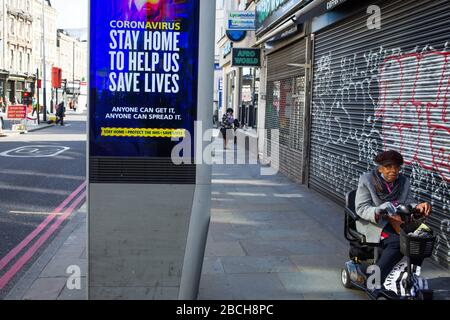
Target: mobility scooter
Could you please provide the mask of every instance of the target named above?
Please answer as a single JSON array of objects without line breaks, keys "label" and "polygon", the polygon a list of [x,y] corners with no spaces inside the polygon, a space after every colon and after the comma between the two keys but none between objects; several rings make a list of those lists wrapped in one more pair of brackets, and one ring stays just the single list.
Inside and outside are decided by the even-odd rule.
[{"label": "mobility scooter", "polygon": [[[389,299],[402,300],[431,300],[433,297],[433,291],[428,288],[427,281],[419,276],[420,268],[411,264],[411,259],[431,257],[436,237],[432,234],[432,230],[423,225],[424,218],[419,218],[415,216],[416,212],[414,208],[403,205],[395,206],[395,214],[399,214],[404,222],[401,226],[400,235],[400,251],[406,258],[406,262],[401,262],[395,266],[383,284],[377,288],[369,290],[367,281],[369,276],[367,273],[369,266],[375,265],[382,251],[381,246],[377,243],[367,243],[364,235],[358,232],[356,226],[356,220],[362,219],[356,214],[355,203],[356,189],[347,193],[346,198],[344,231],[345,237],[350,242],[350,248],[349,255],[351,260],[347,261],[344,268],[341,271],[341,280],[344,287],[360,289],[366,292],[370,299],[377,300]],[[417,237],[411,234],[420,227],[425,228],[428,233],[426,237]]]}]

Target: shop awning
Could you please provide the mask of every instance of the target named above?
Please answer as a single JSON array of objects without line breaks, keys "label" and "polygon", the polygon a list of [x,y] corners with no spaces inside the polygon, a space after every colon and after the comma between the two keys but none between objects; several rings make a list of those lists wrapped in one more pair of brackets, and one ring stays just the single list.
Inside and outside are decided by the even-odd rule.
[{"label": "shop awning", "polygon": [[295,21],[297,24],[301,24],[311,19],[311,18],[319,16],[333,10],[339,6],[350,1],[348,0],[319,0],[313,2],[311,7],[306,11],[301,10],[295,14]]}]

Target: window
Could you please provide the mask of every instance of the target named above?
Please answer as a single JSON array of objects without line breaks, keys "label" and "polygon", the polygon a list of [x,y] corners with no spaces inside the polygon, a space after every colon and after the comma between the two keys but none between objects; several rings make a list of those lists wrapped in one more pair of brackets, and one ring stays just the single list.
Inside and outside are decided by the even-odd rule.
[{"label": "window", "polygon": [[14,68],[14,51],[12,48],[10,51],[10,69],[13,70]]},{"label": "window", "polygon": [[232,71],[232,72],[226,75],[227,79],[226,81],[227,85],[226,90],[226,100],[225,104],[226,108],[225,109],[229,108],[233,108],[234,102],[234,98],[235,86],[234,81],[235,83],[235,71]]},{"label": "window", "polygon": [[246,68],[242,68],[241,103],[239,114],[239,119],[241,123],[246,125],[246,126],[255,128],[257,125],[257,108],[258,104],[259,84],[259,80],[260,68]]}]

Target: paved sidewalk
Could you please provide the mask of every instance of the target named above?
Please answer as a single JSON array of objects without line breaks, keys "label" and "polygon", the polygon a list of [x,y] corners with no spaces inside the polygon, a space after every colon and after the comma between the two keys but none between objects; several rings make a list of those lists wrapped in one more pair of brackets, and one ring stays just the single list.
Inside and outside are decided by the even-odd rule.
[{"label": "paved sidewalk", "polygon": [[[304,299],[368,299],[361,291],[344,289],[340,282],[340,270],[348,257],[348,245],[343,236],[343,209],[332,201],[305,187],[294,183],[281,175],[260,176],[260,165],[217,165],[213,166],[211,220],[200,286],[199,299],[217,300],[254,299],[260,300],[289,299],[299,300]],[[59,235],[64,243],[60,248],[49,248],[7,298],[12,299],[86,299],[86,214],[84,206]],[[424,267],[424,276],[428,279],[437,299],[449,299],[450,272],[427,261]],[[68,290],[66,284],[68,277],[66,270],[69,265],[79,265],[82,271],[82,290]],[[216,141],[215,160],[226,155],[233,157],[233,151],[222,151],[221,141]]]},{"label": "paved sidewalk", "polygon": [[[8,125],[2,130],[0,134],[0,138],[4,138],[15,135],[20,134],[24,134],[33,132],[45,129],[57,125],[54,123],[50,123],[44,122],[41,118],[41,122],[37,125],[37,121],[28,121],[27,127],[27,131],[13,131],[11,130],[13,122],[14,121],[8,120]],[[81,116],[85,116],[87,112],[75,112],[71,110],[67,111],[64,120],[66,123]],[[40,116],[42,117],[42,113]]]},{"label": "paved sidewalk", "polygon": [[[344,237],[343,208],[320,194],[302,185],[296,184],[280,174],[267,176],[261,176],[261,165],[214,165],[212,177],[212,202],[211,221],[200,287],[199,299],[328,299],[368,299],[361,291],[345,289],[341,284],[340,271],[348,257],[348,243]],[[423,275],[435,291],[435,299],[450,299],[450,272],[433,263],[425,262]],[[233,150],[222,150],[220,142],[216,141],[216,159],[220,160],[232,156]],[[246,155],[236,154],[235,158],[244,159]]]},{"label": "paved sidewalk", "polygon": [[2,134],[0,134],[0,137],[6,137],[17,134],[20,134],[32,132],[48,128],[53,126],[56,124],[50,124],[42,122],[39,124],[30,122],[27,126],[27,130],[25,131],[13,131],[9,129],[4,129],[2,130]]}]

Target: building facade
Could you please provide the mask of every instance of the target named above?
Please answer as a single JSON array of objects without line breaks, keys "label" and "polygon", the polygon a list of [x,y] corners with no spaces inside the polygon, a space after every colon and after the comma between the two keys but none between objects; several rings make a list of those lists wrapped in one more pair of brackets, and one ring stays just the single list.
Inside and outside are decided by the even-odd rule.
[{"label": "building facade", "polygon": [[246,31],[246,37],[239,41],[232,41],[226,34],[228,19],[228,11],[254,11],[254,1],[240,1],[225,1],[221,4],[223,9],[222,18],[216,26],[216,30],[220,30],[216,41],[219,50],[218,55],[219,66],[222,70],[222,91],[223,93],[222,106],[219,113],[220,119],[229,107],[233,109],[235,117],[239,119],[242,124],[251,127],[256,127],[257,119],[257,105],[258,99],[255,93],[259,88],[259,68],[254,68],[238,67],[232,66],[232,48],[252,48],[255,44],[255,35],[254,31]]},{"label": "building facade", "polygon": [[[50,0],[32,0],[33,3],[32,14],[34,21],[32,31],[34,43],[33,42],[34,54],[34,65],[36,69],[39,69],[39,77],[42,81],[41,89],[39,91],[39,100],[41,105],[43,105],[44,97],[44,86],[46,89],[46,97],[45,99],[48,112],[55,112],[54,104],[56,100],[55,92],[52,88],[51,77],[52,67],[57,67],[57,49],[56,45],[57,37],[57,32],[56,23],[58,14],[55,8],[52,7]],[[45,52],[45,83],[43,69],[44,61],[44,50]],[[43,35],[45,32],[45,37],[43,40]],[[46,48],[42,48],[44,44]]]},{"label": "building facade", "polygon": [[224,34],[224,29],[225,7],[225,0],[216,1],[216,11],[215,34],[215,60],[214,83],[214,92],[213,121],[216,126],[220,125],[219,124],[220,120],[219,114],[221,114],[223,103],[223,80],[222,69],[220,65],[220,48],[218,43]]},{"label": "building facade", "polygon": [[58,97],[58,101],[65,100],[66,106],[75,105],[78,111],[82,111],[86,109],[86,95],[83,89],[86,85],[87,77],[87,41],[81,41],[78,39],[71,36],[67,31],[58,28],[57,35],[57,66],[62,69],[63,88],[56,90]]},{"label": "building facade", "polygon": [[1,104],[0,108],[4,108],[4,103],[6,83],[9,73],[8,68],[6,64],[7,37],[7,0],[1,0],[0,5],[0,94]]},{"label": "building facade", "polygon": [[21,103],[23,91],[34,91],[35,75],[33,71],[33,41],[32,32],[33,18],[31,14],[32,4],[31,0],[20,1],[16,0],[8,0],[2,2],[2,23],[3,27],[2,34],[2,71],[0,77],[0,90],[6,104],[10,104]]},{"label": "building facade", "polygon": [[[44,93],[42,89],[46,86],[46,100],[47,110],[54,111],[52,107],[55,100],[55,92],[52,92],[51,83],[51,73],[52,67],[57,66],[57,56],[56,43],[57,37],[56,26],[57,12],[51,5],[50,0],[2,0],[0,4],[0,23],[2,27],[0,31],[0,95],[5,106],[22,102],[22,95],[25,90],[31,92],[38,98],[41,105],[43,105]],[[37,79],[44,79],[43,65],[44,47],[45,46],[46,67],[45,74],[46,82],[42,81],[39,97],[37,95]],[[42,22],[44,16],[44,31]],[[45,38],[42,37],[45,31]]]}]

